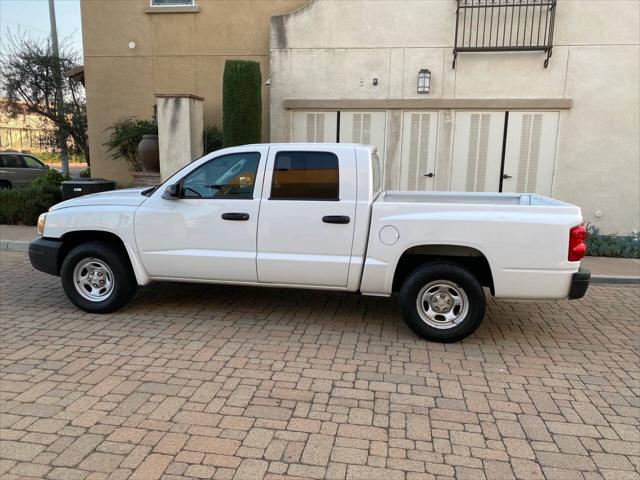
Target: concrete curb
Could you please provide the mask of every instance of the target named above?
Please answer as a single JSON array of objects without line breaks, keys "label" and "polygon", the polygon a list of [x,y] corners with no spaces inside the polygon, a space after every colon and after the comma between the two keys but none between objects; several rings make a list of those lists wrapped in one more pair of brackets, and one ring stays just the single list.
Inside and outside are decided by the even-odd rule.
[{"label": "concrete curb", "polygon": [[592,275],[591,280],[591,284],[640,284],[640,277],[630,276],[610,276],[596,275]]},{"label": "concrete curb", "polygon": [[0,251],[15,252],[28,252],[29,242],[27,241],[0,240]]},{"label": "concrete curb", "polygon": [[[596,275],[592,275],[591,280],[591,284],[640,284],[640,277],[632,276],[616,276]],[[0,240],[0,251],[13,252],[28,252],[29,241]]]}]

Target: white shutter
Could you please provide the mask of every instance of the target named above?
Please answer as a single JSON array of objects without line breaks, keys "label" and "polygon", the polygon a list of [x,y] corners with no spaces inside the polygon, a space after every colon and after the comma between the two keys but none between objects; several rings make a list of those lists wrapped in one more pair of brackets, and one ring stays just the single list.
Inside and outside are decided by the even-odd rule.
[{"label": "white shutter", "polygon": [[403,135],[401,173],[401,190],[434,190],[434,176],[429,177],[426,175],[435,173],[435,162],[438,112],[405,112],[403,122]]},{"label": "white shutter", "polygon": [[337,141],[337,112],[326,111],[322,112],[317,112],[295,111],[292,116],[292,142],[319,143],[332,143]]},{"label": "white shutter", "polygon": [[316,142],[321,141],[324,137],[325,113],[305,113],[306,121],[306,127],[307,133],[306,138],[306,142]]},{"label": "white shutter", "polygon": [[504,173],[512,178],[503,178],[503,191],[508,192],[551,194],[559,112],[509,112],[505,158]]},{"label": "white shutter", "polygon": [[352,137],[348,143],[371,144],[371,135],[372,113],[352,113]]},{"label": "white shutter", "polygon": [[355,143],[376,146],[380,160],[384,163],[386,127],[386,111],[340,111],[340,143]]},{"label": "white shutter", "polygon": [[455,114],[453,155],[451,179],[451,190],[481,192],[485,191],[494,192],[499,191],[501,159],[504,129],[505,112],[468,112],[460,111]]}]

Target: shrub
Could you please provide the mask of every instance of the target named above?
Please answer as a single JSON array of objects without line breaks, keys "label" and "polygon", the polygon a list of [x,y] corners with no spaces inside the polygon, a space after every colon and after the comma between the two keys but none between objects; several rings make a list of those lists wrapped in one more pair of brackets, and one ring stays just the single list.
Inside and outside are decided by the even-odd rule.
[{"label": "shrub", "polygon": [[8,190],[0,190],[0,224],[13,224],[36,225],[38,217],[41,213],[46,212],[53,205],[61,201],[61,192],[59,188],[48,184],[42,184]]},{"label": "shrub", "polygon": [[204,153],[205,155],[209,153],[217,150],[223,147],[223,134],[217,127],[213,126],[205,128],[203,135]]},{"label": "shrub", "polygon": [[259,63],[253,61],[233,60],[226,60],[223,79],[223,117],[224,147],[253,143],[261,142],[262,117],[261,76]]},{"label": "shrub", "polygon": [[91,178],[91,172],[89,167],[87,167],[79,172],[79,176],[82,178]]},{"label": "shrub", "polygon": [[54,169],[49,169],[45,174],[32,182],[30,186],[22,188],[17,188],[9,190],[0,190],[0,224],[11,224],[36,225],[39,214],[46,212],[52,206],[62,200],[61,189],[61,182],[71,178]]},{"label": "shrub", "polygon": [[116,122],[107,129],[111,132],[108,141],[104,143],[111,155],[112,159],[124,159],[130,163],[132,171],[142,171],[142,164],[138,155],[138,145],[142,139],[143,135],[153,134],[157,136],[157,125],[152,121],[130,118],[126,118]]},{"label": "shrub", "polygon": [[640,258],[640,235],[625,236],[614,234],[601,234],[598,228],[592,224],[587,224],[587,255],[594,256],[616,257],[629,258]]},{"label": "shrub", "polygon": [[37,187],[43,187],[48,186],[55,187],[59,188],[62,181],[70,180],[70,176],[62,173],[57,170],[53,169],[48,169],[43,176],[38,178],[32,182],[32,186]]}]

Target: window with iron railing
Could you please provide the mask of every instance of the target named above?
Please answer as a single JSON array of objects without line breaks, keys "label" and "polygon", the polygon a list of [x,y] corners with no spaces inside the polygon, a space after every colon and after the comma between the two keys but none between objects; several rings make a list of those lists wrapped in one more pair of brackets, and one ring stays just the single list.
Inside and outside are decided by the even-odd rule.
[{"label": "window with iron railing", "polygon": [[528,51],[542,51],[547,53],[543,65],[547,68],[552,52],[555,16],[557,0],[457,0],[457,6],[453,68],[455,68],[458,54],[464,52]]}]

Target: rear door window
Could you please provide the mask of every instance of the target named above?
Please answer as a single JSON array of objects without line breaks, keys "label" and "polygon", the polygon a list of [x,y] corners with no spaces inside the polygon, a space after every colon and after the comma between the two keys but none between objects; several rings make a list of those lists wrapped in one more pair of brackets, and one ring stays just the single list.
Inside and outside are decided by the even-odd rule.
[{"label": "rear door window", "polygon": [[7,168],[24,168],[25,166],[24,162],[19,155],[13,155],[9,154],[11,155],[4,155],[2,156],[4,160],[4,167]]},{"label": "rear door window", "polygon": [[339,201],[339,175],[338,158],[334,153],[324,152],[285,151],[276,153],[270,199],[277,200]]}]

